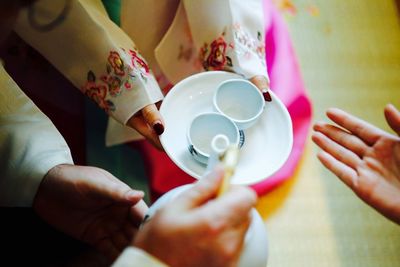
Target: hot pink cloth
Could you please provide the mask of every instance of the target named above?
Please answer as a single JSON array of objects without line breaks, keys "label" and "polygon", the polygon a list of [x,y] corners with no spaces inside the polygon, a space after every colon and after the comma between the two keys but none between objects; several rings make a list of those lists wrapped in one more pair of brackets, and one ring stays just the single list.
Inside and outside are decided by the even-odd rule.
[{"label": "hot pink cloth", "polygon": [[273,188],[292,176],[303,152],[311,122],[312,114],[312,108],[310,99],[307,95],[301,75],[298,63],[285,22],[276,9],[270,0],[264,0],[264,11],[266,15],[266,58],[271,85],[272,89],[285,105],[288,109],[293,123],[293,131],[294,139],[292,151],[285,165],[273,176],[253,186],[259,195],[264,194]]},{"label": "hot pink cloth", "polygon": [[[264,0],[264,4],[266,31],[266,58],[271,84],[271,88],[287,107],[293,123],[294,142],[292,151],[286,163],[276,174],[261,182],[252,186],[259,195],[263,195],[284,181],[292,176],[302,154],[310,126],[312,113],[311,104],[310,100],[306,93],[304,85],[301,76],[299,66],[293,48],[287,28],[282,18],[270,0]],[[166,192],[180,185],[191,183],[194,179],[182,171],[170,160],[166,154],[158,151],[146,142],[137,142],[132,145],[138,148],[142,151],[142,153],[150,183],[151,198],[154,200]]]}]

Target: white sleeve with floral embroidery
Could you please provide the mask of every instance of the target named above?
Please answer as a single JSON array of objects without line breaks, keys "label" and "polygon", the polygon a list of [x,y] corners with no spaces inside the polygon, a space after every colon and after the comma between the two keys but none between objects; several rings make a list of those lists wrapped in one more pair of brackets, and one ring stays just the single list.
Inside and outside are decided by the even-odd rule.
[{"label": "white sleeve with floral embroidery", "polygon": [[[146,62],[139,54],[130,38],[117,26],[109,19],[100,1],[73,0],[71,7],[64,21],[49,31],[43,32],[36,30],[29,21],[27,11],[21,13],[17,22],[16,31],[20,36],[43,55],[78,88],[98,104],[103,109],[119,122],[125,125],[130,117],[145,106],[160,101],[163,97],[161,91]],[[51,21],[55,19],[63,8],[67,1],[41,0],[34,4],[34,11],[37,21]],[[98,4],[95,9],[94,3]]]},{"label": "white sleeve with floral embroidery", "polygon": [[247,78],[251,78],[257,75],[268,77],[265,58],[263,5],[261,0],[218,0],[220,1],[208,0],[195,1],[189,0],[183,0],[194,44],[199,50],[199,56],[205,70],[228,70],[242,75]]},{"label": "white sleeve with floral embroidery", "polygon": [[219,70],[224,70],[237,73],[248,79],[258,75],[268,78],[265,56],[264,16],[262,0],[196,0],[182,0],[175,17],[170,27],[155,50],[155,54],[160,68],[171,82],[175,83],[183,78],[200,71]]},{"label": "white sleeve with floral embroidery", "polygon": [[[16,29],[18,34],[41,53],[73,83],[118,121],[109,119],[106,144],[110,145],[121,143],[139,137],[132,129],[124,126],[130,117],[146,105],[160,101],[163,97],[158,84],[147,64],[138,52],[129,36],[138,42],[145,52],[160,80],[166,80],[165,84],[174,84],[190,75],[206,70],[224,70],[242,74],[246,79],[258,75],[268,78],[265,60],[264,37],[264,22],[262,0],[180,0],[178,9],[167,0],[122,0],[122,7],[130,12],[122,13],[121,20],[123,31],[109,19],[100,0],[72,0],[72,8],[62,23],[48,32],[39,32],[32,28],[27,17],[27,11],[21,13]],[[66,1],[40,0],[35,5],[37,21],[53,21],[62,9]],[[174,17],[172,22],[164,19],[168,17]]]}]

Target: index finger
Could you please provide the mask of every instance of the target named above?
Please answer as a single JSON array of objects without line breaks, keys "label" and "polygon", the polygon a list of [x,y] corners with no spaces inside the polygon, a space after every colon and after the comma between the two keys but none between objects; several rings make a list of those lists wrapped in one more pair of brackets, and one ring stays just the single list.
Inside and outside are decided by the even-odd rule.
[{"label": "index finger", "polygon": [[249,219],[249,214],[251,210],[255,205],[257,201],[257,197],[254,191],[246,187],[240,186],[232,186],[230,190],[223,195],[216,199],[215,199],[200,207],[195,211],[193,218],[197,221],[206,220],[210,218],[220,225],[230,226],[234,226],[239,225],[245,222]]},{"label": "index finger", "polygon": [[393,131],[395,131],[400,137],[400,112],[392,105],[390,104],[385,107],[384,112],[386,120]]},{"label": "index finger", "polygon": [[342,110],[335,108],[331,108],[327,110],[327,116],[334,122],[340,126],[346,129],[363,140],[367,145],[372,145],[385,133],[380,129],[367,122],[356,117]]},{"label": "index finger", "polygon": [[178,209],[187,210],[195,208],[200,206],[212,199],[216,197],[219,188],[222,182],[223,174],[223,169],[217,165],[215,169],[205,177],[204,177],[197,182],[189,189],[180,194],[177,198],[176,204],[174,204],[174,208]]},{"label": "index finger", "polygon": [[161,151],[163,151],[163,148],[160,141],[158,136],[150,127],[145,121],[142,115],[143,114],[136,114],[130,118],[127,124],[129,126],[136,130],[138,132],[148,140],[154,146]]},{"label": "index finger", "polygon": [[270,83],[268,78],[264,76],[260,75],[259,75],[252,77],[250,80],[261,92],[263,95],[265,101],[269,102],[273,101],[269,92],[270,88]]},{"label": "index finger", "polygon": [[160,113],[155,104],[151,104],[144,107],[141,112],[145,121],[154,131],[157,135],[161,135],[164,131],[164,125],[162,117]]}]

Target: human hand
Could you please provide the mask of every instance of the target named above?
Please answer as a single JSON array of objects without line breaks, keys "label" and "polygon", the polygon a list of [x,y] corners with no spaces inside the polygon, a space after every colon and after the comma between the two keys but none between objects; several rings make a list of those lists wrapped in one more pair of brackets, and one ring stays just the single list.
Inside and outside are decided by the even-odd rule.
[{"label": "human hand", "polygon": [[[158,110],[158,106],[154,104],[150,104],[135,114],[128,120],[127,125],[137,131],[143,136],[159,150],[163,151],[163,148],[160,142],[159,137],[164,131],[164,123],[161,115]],[[272,100],[269,91],[269,82],[267,78],[258,74],[249,80],[258,87],[262,93],[264,97],[265,101],[269,102]]]},{"label": "human hand", "polygon": [[269,92],[270,88],[270,84],[267,78],[261,75],[259,75],[251,78],[250,80],[253,84],[257,86],[263,95],[265,101],[270,102],[272,101],[272,99]]},{"label": "human hand", "polygon": [[135,114],[128,120],[127,125],[139,132],[143,136],[154,146],[160,150],[164,150],[160,142],[159,137],[164,131],[164,123],[161,115],[158,108],[155,104],[151,104],[146,106],[140,111]]},{"label": "human hand", "polygon": [[[331,171],[336,175],[358,195],[364,201],[388,218],[400,224],[400,138],[384,131],[339,109],[329,109],[326,114],[331,120],[343,128],[323,123],[318,123],[314,125],[313,141],[323,150],[318,155],[319,160]],[[393,105],[387,105],[384,112],[386,119],[391,128],[400,136],[400,113]]]},{"label": "human hand", "polygon": [[222,170],[217,170],[208,177],[202,179],[191,188],[177,196],[174,200],[155,213],[149,221],[145,223],[136,236],[133,245],[146,251],[170,266],[178,267],[183,266],[206,266],[210,267],[217,266],[235,266],[240,255],[246,232],[250,223],[250,211],[256,202],[256,194],[250,189],[243,187],[233,187],[225,194],[218,198],[216,196],[222,181]]},{"label": "human hand", "polygon": [[115,259],[124,248],[129,245],[140,224],[147,210],[147,205],[142,201],[143,192],[133,190],[125,184],[106,171],[99,168],[69,165],[58,165],[50,170],[41,183],[34,201],[33,208],[42,219],[59,230],[77,239],[92,245],[111,259]]}]

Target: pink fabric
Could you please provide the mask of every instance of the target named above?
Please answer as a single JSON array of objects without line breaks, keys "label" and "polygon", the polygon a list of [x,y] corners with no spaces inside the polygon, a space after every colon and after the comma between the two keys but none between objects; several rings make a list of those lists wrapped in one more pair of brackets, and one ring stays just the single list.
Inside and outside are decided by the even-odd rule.
[{"label": "pink fabric", "polygon": [[286,25],[271,1],[267,0],[264,3],[264,11],[267,19],[266,30],[266,58],[271,85],[272,89],[283,102],[288,109],[292,120],[294,139],[293,148],[289,157],[284,166],[273,176],[253,186],[259,195],[264,194],[292,176],[303,152],[311,122],[312,112],[311,101],[307,95],[301,75],[299,66]]},{"label": "pink fabric", "polygon": [[[264,0],[264,7],[266,23],[266,57],[271,84],[272,89],[288,108],[293,124],[294,142],[292,151],[286,164],[273,176],[251,187],[261,196],[292,176],[295,169],[302,154],[310,126],[312,113],[311,107],[311,103],[306,93],[304,85],[302,80],[298,63],[293,49],[288,31],[282,18],[270,0]],[[132,144],[141,150],[144,158],[146,168],[150,181],[150,187],[153,201],[166,192],[180,185],[190,183],[194,181],[194,179],[182,171],[170,160],[166,154],[158,151],[146,142],[140,142]]]}]

